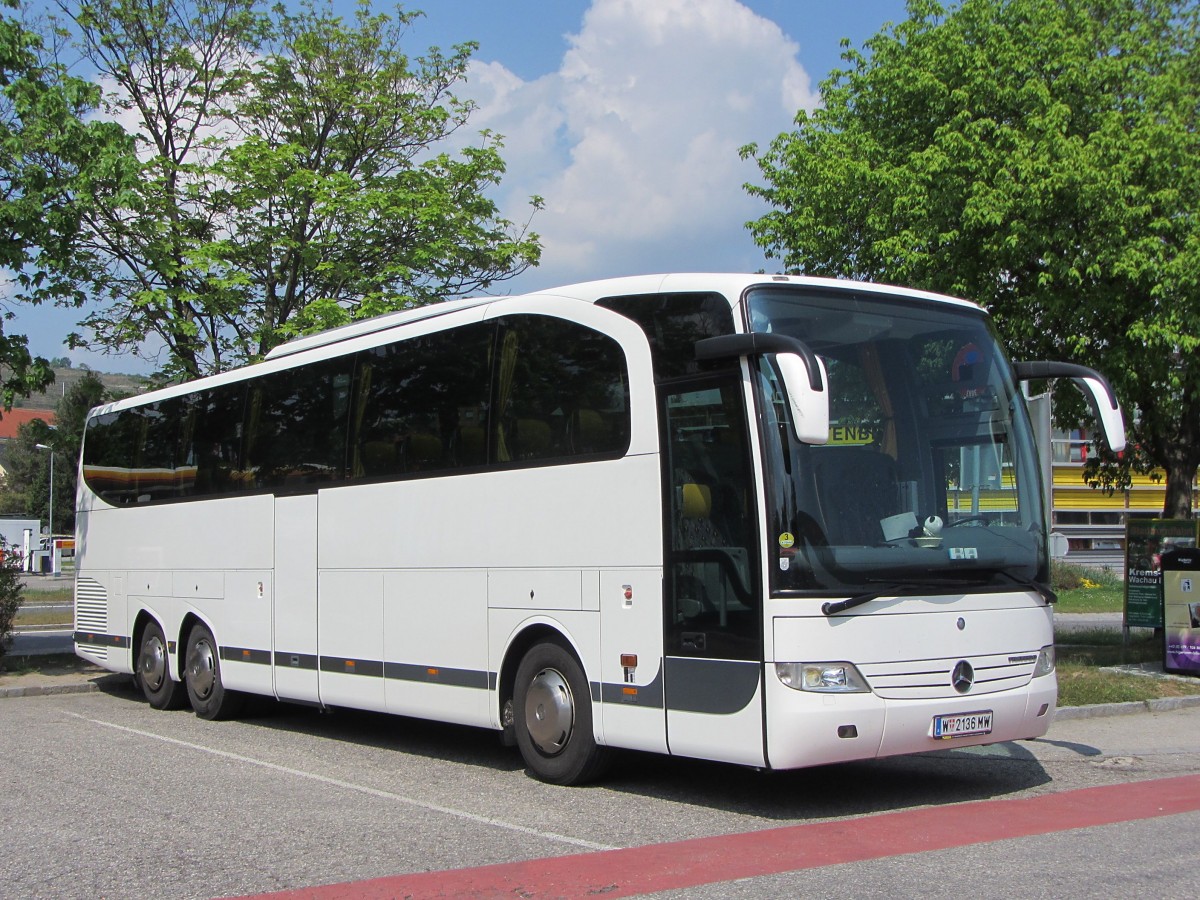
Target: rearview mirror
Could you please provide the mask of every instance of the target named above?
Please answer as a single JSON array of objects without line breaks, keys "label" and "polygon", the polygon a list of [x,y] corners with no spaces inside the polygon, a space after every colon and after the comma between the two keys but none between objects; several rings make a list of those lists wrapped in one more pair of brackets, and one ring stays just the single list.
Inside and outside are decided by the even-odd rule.
[{"label": "rearview mirror", "polygon": [[827,388],[827,374],[823,363],[819,357],[813,357],[820,373],[820,388],[814,388],[805,362],[799,355],[792,353],[778,353],[775,358],[787,395],[795,438],[802,443],[820,445],[827,443],[829,436],[829,406]]},{"label": "rearview mirror", "polygon": [[773,352],[788,397],[794,434],[797,440],[809,444],[826,444],[829,436],[829,419],[828,378],[823,362],[804,342],[789,336],[767,333],[747,333],[706,338],[696,342],[695,351],[697,360],[707,360],[761,355]]},{"label": "rearview mirror", "polygon": [[1104,377],[1094,369],[1071,363],[1047,361],[1028,361],[1013,363],[1014,376],[1020,381],[1068,377],[1072,379],[1088,399],[1094,415],[1100,427],[1106,444],[1115,453],[1125,449],[1126,443],[1123,415],[1111,386]]}]

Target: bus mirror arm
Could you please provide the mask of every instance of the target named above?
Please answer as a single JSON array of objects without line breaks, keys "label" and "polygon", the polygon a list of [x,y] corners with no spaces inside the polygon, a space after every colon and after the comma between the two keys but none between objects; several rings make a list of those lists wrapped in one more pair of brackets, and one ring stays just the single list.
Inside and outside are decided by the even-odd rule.
[{"label": "bus mirror arm", "polygon": [[773,353],[791,407],[793,431],[797,440],[807,444],[824,444],[828,442],[829,420],[828,378],[823,362],[803,341],[785,335],[756,333],[749,333],[706,338],[695,343],[695,358],[700,361],[762,355]]},{"label": "bus mirror arm", "polygon": [[1126,443],[1123,415],[1111,385],[1098,371],[1084,366],[1070,363],[1050,361],[1025,361],[1013,363],[1014,376],[1019,381],[1068,377],[1072,379],[1088,399],[1093,413],[1101,428],[1106,444],[1115,453],[1125,449]]}]

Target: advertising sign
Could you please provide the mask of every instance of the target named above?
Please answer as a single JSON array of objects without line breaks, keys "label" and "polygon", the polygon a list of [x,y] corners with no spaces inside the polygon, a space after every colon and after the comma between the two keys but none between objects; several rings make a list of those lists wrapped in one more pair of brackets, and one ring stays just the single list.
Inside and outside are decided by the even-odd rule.
[{"label": "advertising sign", "polygon": [[1200,675],[1200,550],[1172,550],[1163,555],[1165,640],[1164,651],[1164,669],[1169,672]]},{"label": "advertising sign", "polygon": [[1197,520],[1133,519],[1126,524],[1126,569],[1124,623],[1126,627],[1163,628],[1163,590],[1162,553],[1175,549],[1197,547]]}]

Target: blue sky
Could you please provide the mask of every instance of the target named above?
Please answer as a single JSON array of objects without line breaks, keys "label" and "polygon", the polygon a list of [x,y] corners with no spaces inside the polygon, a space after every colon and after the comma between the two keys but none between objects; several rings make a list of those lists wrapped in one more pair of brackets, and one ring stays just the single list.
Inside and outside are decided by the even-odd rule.
[{"label": "blue sky", "polygon": [[[468,130],[473,134],[485,127],[505,135],[506,178],[495,194],[503,215],[516,222],[528,219],[530,195],[542,195],[546,206],[531,222],[543,241],[542,265],[498,287],[498,292],[514,293],[599,277],[669,271],[753,271],[772,266],[753,245],[744,224],[765,210],[743,192],[742,183],[758,180],[756,167],[739,159],[737,149],[751,140],[762,144],[789,128],[796,111],[819,103],[818,84],[839,63],[842,37],[857,47],[888,23],[904,19],[904,0],[429,0],[407,4],[426,11],[410,30],[410,54],[471,40],[479,43],[468,83],[458,91],[480,104]],[[112,357],[65,348],[62,341],[82,315],[76,310],[18,308],[4,331],[28,334],[32,352],[47,357],[67,355],[100,371],[150,372],[154,363],[129,356]]]}]

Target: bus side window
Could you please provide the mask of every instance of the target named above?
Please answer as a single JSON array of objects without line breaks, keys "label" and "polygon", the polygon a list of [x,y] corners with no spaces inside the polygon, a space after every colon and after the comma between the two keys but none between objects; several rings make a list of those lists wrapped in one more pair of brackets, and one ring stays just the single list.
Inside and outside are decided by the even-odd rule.
[{"label": "bus side window", "polygon": [[624,353],[614,339],[576,323],[545,316],[523,315],[499,319],[501,327],[496,370],[496,411],[493,421],[493,461],[500,465],[561,460],[590,455],[615,458],[627,450],[629,431],[628,388]]}]

